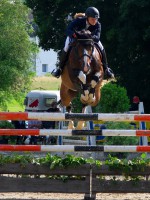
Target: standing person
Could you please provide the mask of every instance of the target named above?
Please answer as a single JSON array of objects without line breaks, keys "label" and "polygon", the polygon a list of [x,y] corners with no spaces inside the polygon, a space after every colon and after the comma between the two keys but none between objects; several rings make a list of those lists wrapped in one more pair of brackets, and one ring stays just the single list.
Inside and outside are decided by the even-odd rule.
[{"label": "standing person", "polygon": [[[28,129],[40,129],[42,124],[41,121],[35,120],[31,120],[29,121],[28,122]],[[31,136],[30,139],[29,144],[33,144],[36,145],[37,143],[37,141],[38,137],[36,136]],[[31,111],[34,112],[36,112],[36,110]]]},{"label": "standing person", "polygon": [[131,106],[130,111],[138,111],[139,110],[139,106],[140,100],[138,96],[134,96],[132,102]]},{"label": "standing person", "polygon": [[[15,129],[26,129],[25,121],[12,121],[13,126],[14,124]],[[16,143],[17,144],[24,144],[24,141],[25,137],[23,136],[17,136]]]},{"label": "standing person", "polygon": [[75,30],[78,31],[85,30],[87,30],[92,33],[91,34],[93,40],[97,45],[102,55],[102,61],[105,74],[105,75],[107,79],[112,78],[114,78],[114,74],[112,70],[108,67],[108,64],[105,50],[101,42],[100,43],[101,26],[100,22],[97,20],[100,18],[100,14],[97,8],[93,7],[88,7],[86,11],[85,12],[85,17],[80,17],[73,20],[69,25],[67,29],[67,36],[64,49],[63,48],[58,67],[58,68],[52,71],[52,75],[57,78],[59,78],[62,73],[64,67],[66,62],[69,48],[69,44],[76,38]]}]

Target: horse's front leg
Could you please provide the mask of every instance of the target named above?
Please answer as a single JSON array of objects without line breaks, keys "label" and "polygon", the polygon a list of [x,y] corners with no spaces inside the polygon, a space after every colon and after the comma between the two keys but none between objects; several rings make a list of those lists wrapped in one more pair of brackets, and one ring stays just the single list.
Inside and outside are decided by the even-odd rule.
[{"label": "horse's front leg", "polygon": [[91,104],[93,104],[95,101],[95,88],[98,83],[100,80],[101,73],[99,72],[95,73],[96,74],[92,77],[91,84],[91,88],[89,94],[89,99],[88,103]]},{"label": "horse's front leg", "polygon": [[78,76],[79,79],[82,83],[83,94],[81,94],[81,101],[82,103],[86,103],[88,101],[89,97],[89,93],[86,83],[86,75],[81,71],[79,71]]}]

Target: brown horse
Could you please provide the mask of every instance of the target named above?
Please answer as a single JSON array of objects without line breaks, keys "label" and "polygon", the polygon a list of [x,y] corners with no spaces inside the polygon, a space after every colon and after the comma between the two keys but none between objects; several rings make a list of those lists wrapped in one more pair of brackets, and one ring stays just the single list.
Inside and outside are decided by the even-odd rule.
[{"label": "brown horse", "polygon": [[[61,84],[60,94],[61,100],[61,104],[66,107],[67,111],[70,112],[71,106],[71,101],[76,97],[78,93],[82,93],[80,99],[83,105],[82,113],[87,105],[96,106],[100,100],[100,87],[102,83],[104,74],[103,70],[102,61],[101,62],[102,57],[100,53],[96,47],[91,37],[91,34],[87,31],[79,31],[81,32],[76,32],[77,37],[75,41],[72,45],[68,60],[64,68],[64,70],[61,76],[62,81]],[[79,129],[81,129],[83,125],[82,122],[76,126]],[[73,129],[73,126],[69,127]]]}]

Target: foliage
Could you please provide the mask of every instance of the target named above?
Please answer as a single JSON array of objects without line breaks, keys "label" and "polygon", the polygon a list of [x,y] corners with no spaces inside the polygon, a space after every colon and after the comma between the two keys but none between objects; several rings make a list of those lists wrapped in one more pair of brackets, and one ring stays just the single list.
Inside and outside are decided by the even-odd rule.
[{"label": "foliage", "polygon": [[30,84],[30,79],[32,75],[32,60],[34,53],[37,49],[36,45],[31,41],[29,35],[32,31],[29,19],[29,9],[24,5],[21,0],[16,0],[12,1],[8,0],[1,0],[0,3],[0,61],[0,69],[1,73],[0,86],[0,105],[6,110],[7,105],[5,101],[10,99],[15,98],[19,101],[19,97],[23,96],[24,93]]},{"label": "foliage", "polygon": [[129,175],[133,181],[133,179],[137,180],[137,176],[132,176],[131,177],[130,172],[143,171],[145,167],[150,165],[150,159],[148,158],[147,157],[145,153],[144,153],[139,157],[135,158],[131,160],[123,159],[122,160],[117,158],[118,157],[111,157],[113,156],[109,155],[106,161],[105,162],[106,166],[107,164],[111,170],[117,170],[122,171],[122,173],[126,176],[124,177],[129,178]]},{"label": "foliage", "polygon": [[7,121],[0,121],[0,128],[3,129],[13,129],[14,127],[14,126],[11,122]]},{"label": "foliage", "polygon": [[75,113],[81,113],[82,111],[82,104],[80,100],[80,98],[81,94],[79,93],[76,98],[73,99],[72,104],[72,112]]},{"label": "foliage", "polygon": [[1,154],[0,157],[0,165],[2,165],[12,163],[20,163],[21,166],[24,166],[29,163],[32,163],[33,159],[33,157],[31,155],[27,154],[28,155],[23,155],[13,154],[9,156],[5,156]]},{"label": "foliage", "polygon": [[120,85],[126,87],[131,100],[135,95],[140,97],[140,100],[144,102],[146,112],[150,112],[150,91],[148,86],[150,83],[149,75],[150,71],[150,54],[149,50],[150,42],[150,29],[149,25],[150,19],[150,1],[144,0],[133,0],[129,1],[125,0],[113,0],[105,1],[99,0],[95,1],[89,0],[76,1],[62,0],[47,0],[43,1],[39,0],[26,0],[26,4],[33,10],[34,19],[38,26],[36,34],[40,37],[40,46],[46,50],[52,48],[56,51],[59,51],[64,46],[65,34],[66,25],[68,24],[67,18],[70,13],[72,17],[76,12],[84,12],[88,6],[93,6],[97,7],[100,11],[101,16],[100,21],[102,25],[102,29],[101,40],[105,47],[108,57],[110,65],[111,64]]},{"label": "foliage", "polygon": [[57,155],[52,155],[48,153],[45,157],[34,157],[33,155],[29,154],[23,155],[13,154],[10,156],[0,155],[0,164],[2,165],[10,163],[20,163],[24,164],[24,166],[29,163],[37,165],[45,165],[50,167],[50,169],[53,169],[57,167],[64,168],[71,167],[75,167],[86,164],[87,163],[91,164],[95,164],[98,166],[102,165],[101,164],[101,162],[97,160],[97,161],[92,158],[84,159],[86,158],[81,157],[77,157],[73,155],[68,154],[63,158]]},{"label": "foliage", "polygon": [[[136,137],[131,137],[119,136],[113,137],[115,136],[110,136],[105,138],[106,142],[105,144],[112,145],[134,145],[138,144],[138,138]],[[127,122],[107,122],[105,123],[107,128],[107,129],[120,130],[129,130],[133,129],[133,126]]]},{"label": "foliage", "polygon": [[[107,145],[137,145],[138,143],[138,139],[139,141],[138,137],[120,136],[108,136],[110,137],[105,137],[105,141],[104,144]],[[107,122],[105,123],[107,128],[107,129],[111,129],[115,130],[115,129],[119,130],[123,129],[121,130],[129,130],[133,129],[133,127],[130,123],[126,122]],[[124,157],[122,156],[126,156],[125,157],[129,154],[127,153],[109,153],[112,155]]]},{"label": "foliage", "polygon": [[[63,158],[59,156],[55,155],[52,156],[52,155],[48,153],[45,157],[35,157],[31,154],[26,153],[28,154],[22,155],[14,154],[7,156],[9,155],[0,155],[0,165],[6,165],[11,163],[13,164],[18,163],[22,167],[26,167],[26,165],[31,164],[41,166],[49,166],[50,170],[56,169],[57,168],[66,169],[69,167],[76,168],[74,167],[85,165],[83,164],[97,165],[95,166],[100,167],[103,165],[101,164],[109,166],[110,170],[112,170],[121,171],[122,173],[126,178],[126,179],[130,177],[133,180],[137,180],[138,177],[134,175],[134,176],[129,175],[132,172],[139,171],[143,171],[146,167],[150,165],[150,159],[146,157],[146,154],[143,154],[140,156],[131,160],[123,159],[119,159],[116,157],[109,156],[103,163],[101,161],[90,158],[86,159],[81,157],[77,157],[73,155],[67,155]],[[63,176],[59,177],[56,175],[54,176],[49,177],[47,178],[58,179],[58,178],[64,180],[70,177],[66,176]],[[80,178],[82,177],[77,177]]]},{"label": "foliage", "polygon": [[129,99],[127,95],[127,92],[125,88],[113,83],[108,83],[103,86],[101,90],[101,99],[99,103],[96,107],[94,111],[97,112],[105,113],[109,113],[124,112],[129,110]]},{"label": "foliage", "polygon": [[[0,121],[0,129],[14,129],[14,126],[11,122],[7,121]],[[11,142],[14,138],[12,137],[0,135],[0,141],[2,141],[2,143],[7,140],[7,143],[10,138]]]},{"label": "foliage", "polygon": [[37,34],[40,40],[40,45],[43,49],[47,50],[51,48],[55,50],[56,51],[58,51],[63,48],[65,37],[65,30],[68,23],[67,19],[69,14],[69,13],[74,14],[77,12],[80,12],[85,10],[88,4],[88,2],[84,0],[80,1],[79,0],[75,1],[63,0],[47,0],[43,1],[37,0],[26,0],[26,5],[33,10],[33,13],[34,19],[38,27],[36,30],[36,34]]}]

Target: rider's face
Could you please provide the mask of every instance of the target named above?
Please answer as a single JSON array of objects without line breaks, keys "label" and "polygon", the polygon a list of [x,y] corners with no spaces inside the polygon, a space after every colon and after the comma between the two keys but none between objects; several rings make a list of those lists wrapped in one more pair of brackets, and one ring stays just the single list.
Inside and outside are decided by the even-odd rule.
[{"label": "rider's face", "polygon": [[88,17],[88,21],[90,25],[95,25],[97,23],[98,19],[96,18]]}]

